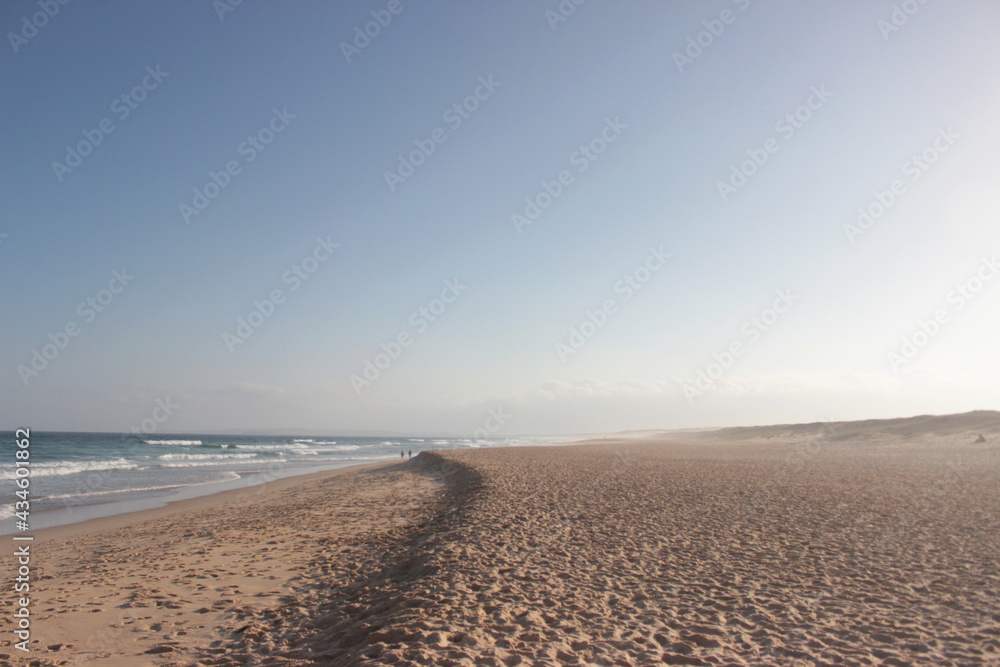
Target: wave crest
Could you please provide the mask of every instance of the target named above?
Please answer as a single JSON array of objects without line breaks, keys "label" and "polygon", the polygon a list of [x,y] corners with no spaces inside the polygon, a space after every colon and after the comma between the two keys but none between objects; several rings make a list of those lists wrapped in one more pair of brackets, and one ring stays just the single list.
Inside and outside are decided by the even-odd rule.
[{"label": "wave crest", "polygon": [[144,440],[144,444],[155,445],[164,445],[187,446],[195,446],[202,445],[202,440],[190,440],[168,439],[166,440]]},{"label": "wave crest", "polygon": [[[60,476],[88,472],[111,470],[130,470],[139,468],[138,463],[122,458],[97,461],[82,461],[72,462],[68,461],[33,463],[31,467],[31,477],[39,477]],[[15,479],[15,470],[10,470],[0,471],[0,479]]]}]

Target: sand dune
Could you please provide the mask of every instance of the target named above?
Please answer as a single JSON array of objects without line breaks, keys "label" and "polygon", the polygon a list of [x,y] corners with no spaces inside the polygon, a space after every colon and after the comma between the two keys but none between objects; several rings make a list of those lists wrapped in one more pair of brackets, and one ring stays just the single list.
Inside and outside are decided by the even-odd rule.
[{"label": "sand dune", "polygon": [[47,592],[39,605],[37,664],[154,665],[654,665],[1000,665],[1000,441],[972,442],[985,425],[977,420],[975,431],[933,427],[907,434],[866,424],[845,439],[845,427],[829,427],[816,436],[765,430],[736,441],[714,434],[687,435],[685,440],[604,442],[592,445],[424,453],[409,463],[317,480],[229,507],[177,514],[117,530],[85,535],[47,546]]}]

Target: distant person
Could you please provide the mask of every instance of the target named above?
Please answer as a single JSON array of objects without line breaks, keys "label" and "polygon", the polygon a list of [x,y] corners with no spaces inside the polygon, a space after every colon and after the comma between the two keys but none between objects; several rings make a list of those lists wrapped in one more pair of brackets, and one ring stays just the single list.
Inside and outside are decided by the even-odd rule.
[{"label": "distant person", "polygon": [[410,458],[412,458],[412,449],[408,451],[409,457]]},{"label": "distant person", "polygon": [[401,451],[401,459],[404,459],[405,457],[405,450],[403,451]]}]

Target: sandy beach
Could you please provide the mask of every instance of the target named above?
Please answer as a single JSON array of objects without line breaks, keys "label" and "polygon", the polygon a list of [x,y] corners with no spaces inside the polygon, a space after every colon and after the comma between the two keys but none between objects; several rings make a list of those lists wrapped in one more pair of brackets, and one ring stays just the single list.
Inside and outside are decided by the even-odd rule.
[{"label": "sandy beach", "polygon": [[3,664],[70,665],[655,665],[1000,665],[1000,430],[994,420],[834,424],[744,429],[562,446],[425,452],[409,461],[280,480],[255,492],[220,494],[153,511],[41,531],[32,546],[32,652],[25,658],[6,636]]}]

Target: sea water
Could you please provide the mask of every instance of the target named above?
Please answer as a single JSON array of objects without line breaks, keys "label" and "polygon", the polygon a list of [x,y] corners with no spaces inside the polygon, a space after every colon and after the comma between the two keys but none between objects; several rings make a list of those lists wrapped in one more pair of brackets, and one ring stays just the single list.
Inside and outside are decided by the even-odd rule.
[{"label": "sea water", "polygon": [[[245,484],[260,483],[291,475],[351,465],[401,459],[400,454],[435,449],[559,444],[568,438],[539,437],[501,438],[485,440],[464,438],[277,436],[239,435],[144,435],[93,433],[31,432],[29,501],[33,528],[64,524],[92,517],[158,506],[173,500],[235,487],[241,480]],[[12,533],[15,493],[14,456],[0,465],[0,534]],[[4,449],[13,453],[14,432],[0,434],[11,446]]]}]

